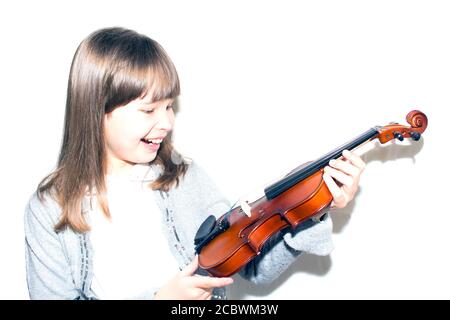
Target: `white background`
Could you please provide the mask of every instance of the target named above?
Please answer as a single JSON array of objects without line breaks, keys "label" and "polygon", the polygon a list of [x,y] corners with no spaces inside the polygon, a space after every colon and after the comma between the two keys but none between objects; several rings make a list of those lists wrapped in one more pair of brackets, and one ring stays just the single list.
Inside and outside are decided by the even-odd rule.
[{"label": "white background", "polygon": [[232,287],[230,297],[240,299],[337,299],[391,299],[450,299],[450,271],[448,190],[450,55],[450,8],[446,1],[105,1],[40,1],[0,2],[0,87],[1,97],[0,126],[2,153],[1,162],[0,299],[27,299],[24,264],[23,210],[28,199],[41,179],[54,168],[59,149],[64,114],[66,87],[71,60],[79,42],[95,29],[110,26],[121,26],[134,29],[155,39],[166,49],[177,67],[181,79],[182,91],[174,141],[181,152],[197,160],[211,175],[225,194],[232,200],[284,174],[303,162],[312,160],[376,125],[386,125],[392,121],[405,123],[404,117],[411,109],[420,109],[428,115],[429,127],[419,143],[371,144],[363,157],[368,164],[356,199],[348,208],[333,214],[335,251],[328,257],[304,256],[271,286],[255,286],[240,280]]}]

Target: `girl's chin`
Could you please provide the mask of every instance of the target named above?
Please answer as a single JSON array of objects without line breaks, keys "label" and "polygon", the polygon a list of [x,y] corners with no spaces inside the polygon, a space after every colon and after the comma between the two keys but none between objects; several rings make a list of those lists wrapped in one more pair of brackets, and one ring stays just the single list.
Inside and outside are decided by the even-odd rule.
[{"label": "girl's chin", "polygon": [[139,160],[135,163],[142,163],[142,164],[151,162],[156,158],[157,154],[157,152],[154,152],[150,153],[146,152],[146,153],[141,155],[137,160]]},{"label": "girl's chin", "polygon": [[155,153],[151,155],[147,155],[139,157],[138,161],[134,162],[137,164],[147,164],[153,161],[156,157],[157,153],[155,151]]}]

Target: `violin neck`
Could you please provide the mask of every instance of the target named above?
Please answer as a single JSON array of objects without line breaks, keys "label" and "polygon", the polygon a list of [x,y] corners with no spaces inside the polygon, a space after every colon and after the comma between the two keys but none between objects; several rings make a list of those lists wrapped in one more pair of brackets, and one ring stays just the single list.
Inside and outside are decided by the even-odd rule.
[{"label": "violin neck", "polygon": [[323,156],[307,165],[303,168],[288,175],[282,179],[272,184],[264,189],[265,196],[269,200],[273,199],[298,183],[325,167],[331,159],[336,159],[342,156],[342,152],[345,150],[351,150],[378,136],[379,132],[376,127],[370,129],[354,139],[329,152]]}]

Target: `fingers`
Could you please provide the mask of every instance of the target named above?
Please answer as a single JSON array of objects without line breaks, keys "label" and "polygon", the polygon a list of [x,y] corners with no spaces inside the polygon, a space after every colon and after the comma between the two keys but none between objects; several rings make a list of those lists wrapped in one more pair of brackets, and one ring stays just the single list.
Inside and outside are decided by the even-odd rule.
[{"label": "fingers", "polygon": [[331,167],[341,171],[350,176],[354,177],[358,177],[360,174],[361,170],[357,167],[351,163],[343,160],[336,160],[332,159],[334,160],[330,160],[329,164]]},{"label": "fingers", "polygon": [[343,153],[342,152],[344,158],[349,160],[352,164],[359,168],[361,171],[364,170],[366,164],[365,163],[359,156],[354,153],[347,150],[344,150]]},{"label": "fingers", "polygon": [[186,292],[187,292],[186,296],[193,299],[208,300],[212,298],[212,291],[214,288],[227,286],[233,283],[233,279],[230,277],[217,278],[219,277],[202,276],[194,273],[198,268],[198,256],[195,256],[191,263],[182,270],[175,279],[180,289],[185,288]]},{"label": "fingers", "polygon": [[198,269],[198,257],[196,254],[194,258],[190,263],[190,264],[185,267],[180,273],[181,276],[192,276],[197,269]]},{"label": "fingers", "polygon": [[187,265],[182,271],[178,272],[181,277],[189,277],[193,283],[195,287],[205,288],[209,288],[222,287],[233,283],[233,279],[230,277],[218,277],[202,276],[194,274],[198,267],[198,256],[196,255],[189,265]]},{"label": "fingers", "polygon": [[205,290],[201,295],[199,298],[201,300],[211,300],[212,298],[212,289],[208,289],[210,290]]},{"label": "fingers", "polygon": [[365,167],[365,163],[360,157],[353,153],[347,150],[343,150],[343,159],[339,159],[335,160],[334,159],[330,160],[329,164],[330,166],[339,170],[350,176],[357,178],[360,176]]},{"label": "fingers", "polygon": [[211,300],[212,298],[212,293],[213,289],[207,289],[197,288],[193,288],[190,295],[190,299],[193,300]]},{"label": "fingers", "polygon": [[190,277],[186,278],[186,283],[188,288],[191,293],[189,295],[192,299],[205,300],[210,300],[212,297],[212,292],[214,288],[218,287],[222,287],[233,283],[233,278],[219,278],[204,276],[195,275]]},{"label": "fingers", "polygon": [[226,286],[233,283],[233,279],[229,277],[220,278],[205,276],[201,276],[194,273],[198,268],[198,256],[195,256],[193,260],[181,271],[177,273],[175,277],[174,277],[155,294],[155,299],[176,299],[207,300],[212,298],[212,292],[214,288]]},{"label": "fingers", "polygon": [[196,276],[191,278],[192,284],[193,286],[205,289],[209,289],[219,287],[223,287],[229,285],[233,283],[233,279],[230,277],[223,277],[223,278],[204,276]]},{"label": "fingers", "polygon": [[[342,154],[344,159],[330,160],[330,166],[326,166],[324,169],[323,179],[333,197],[332,207],[343,208],[353,199],[358,188],[359,181],[361,174],[365,167],[365,162],[357,155],[345,149]],[[341,182],[342,186],[339,185]]]},{"label": "fingers", "polygon": [[323,179],[327,186],[330,192],[333,197],[333,200],[332,207],[339,207],[345,206],[346,201],[346,197],[343,191],[342,190],[336,183],[330,175],[326,172],[323,175]]},{"label": "fingers", "polygon": [[341,171],[328,166],[327,165],[324,169],[325,173],[329,174],[329,175],[348,187],[352,187],[354,183],[354,178],[351,176]]}]

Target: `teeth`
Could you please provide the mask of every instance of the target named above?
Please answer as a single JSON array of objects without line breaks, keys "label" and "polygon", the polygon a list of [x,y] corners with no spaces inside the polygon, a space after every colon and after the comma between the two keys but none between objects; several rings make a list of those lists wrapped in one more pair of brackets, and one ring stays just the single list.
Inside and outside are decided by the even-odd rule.
[{"label": "teeth", "polygon": [[157,144],[161,143],[163,139],[156,139],[150,140],[150,139],[146,141],[156,144]]}]

